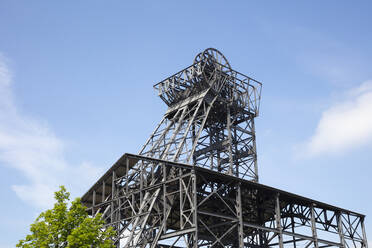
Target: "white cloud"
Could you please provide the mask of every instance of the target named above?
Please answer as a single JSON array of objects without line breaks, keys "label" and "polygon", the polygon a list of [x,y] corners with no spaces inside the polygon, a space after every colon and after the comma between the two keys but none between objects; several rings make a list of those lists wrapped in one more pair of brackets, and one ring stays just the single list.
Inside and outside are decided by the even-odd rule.
[{"label": "white cloud", "polygon": [[101,169],[84,162],[79,165],[72,165],[67,162],[64,157],[64,145],[62,140],[56,136],[48,125],[44,122],[26,116],[18,111],[16,105],[12,91],[12,75],[8,68],[5,58],[0,55],[0,165],[7,166],[18,170],[26,179],[25,183],[21,185],[12,185],[11,187],[20,198],[26,202],[35,206],[43,208],[50,207],[53,201],[53,192],[58,189],[58,185],[63,184],[80,190],[86,188],[102,173]]},{"label": "white cloud", "polygon": [[363,83],[358,87],[350,90],[346,95],[344,100],[336,103],[322,113],[322,116],[318,123],[316,130],[314,134],[305,145],[307,154],[312,156],[327,153],[331,153],[344,152],[350,149],[364,145],[372,141],[372,80]]}]

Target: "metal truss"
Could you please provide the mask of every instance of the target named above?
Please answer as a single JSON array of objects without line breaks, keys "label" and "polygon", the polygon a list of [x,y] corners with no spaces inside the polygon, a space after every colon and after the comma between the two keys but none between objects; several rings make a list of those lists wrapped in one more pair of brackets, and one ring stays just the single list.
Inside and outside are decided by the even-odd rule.
[{"label": "metal truss", "polygon": [[139,154],[150,157],[193,164],[223,173],[251,180],[258,181],[257,161],[254,122],[254,118],[258,115],[261,90],[261,83],[232,69],[224,56],[217,49],[210,48],[197,55],[192,65],[164,80],[154,86],[162,100],[168,105],[168,109],[163,118],[141,150]]},{"label": "metal truss", "polygon": [[116,231],[115,243],[117,247],[194,247],[248,247],[252,248],[265,247],[344,247],[367,247],[363,215],[266,186],[258,183],[258,175],[254,118],[258,116],[261,91],[261,83],[232,69],[226,58],[217,49],[209,48],[196,56],[193,64],[154,86],[162,100],[167,104],[168,108],[162,119],[140,151],[139,155],[124,154],[81,199],[92,216],[101,213],[108,226],[112,226]]},{"label": "metal truss", "polygon": [[316,201],[253,182],[200,167],[130,154],[125,154],[90,190],[82,199],[91,215],[102,213],[107,225],[113,226],[117,232],[116,240],[117,247],[267,247],[368,247],[364,226],[364,215]]}]

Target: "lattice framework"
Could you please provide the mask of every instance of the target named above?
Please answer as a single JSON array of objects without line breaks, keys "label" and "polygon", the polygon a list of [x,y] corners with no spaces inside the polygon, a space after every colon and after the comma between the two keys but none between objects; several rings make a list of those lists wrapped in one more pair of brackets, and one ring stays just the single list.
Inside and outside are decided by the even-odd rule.
[{"label": "lattice framework", "polygon": [[168,108],[162,119],[141,149],[139,155],[124,154],[81,199],[92,216],[101,213],[108,226],[113,226],[117,233],[115,240],[117,247],[275,247],[368,247],[364,225],[364,215],[272,188],[258,183],[258,175],[254,118],[258,116],[261,91],[261,83],[232,69],[226,58],[218,50],[210,48],[200,53],[196,56],[193,64],[159,83],[154,86],[160,97],[166,104]]}]

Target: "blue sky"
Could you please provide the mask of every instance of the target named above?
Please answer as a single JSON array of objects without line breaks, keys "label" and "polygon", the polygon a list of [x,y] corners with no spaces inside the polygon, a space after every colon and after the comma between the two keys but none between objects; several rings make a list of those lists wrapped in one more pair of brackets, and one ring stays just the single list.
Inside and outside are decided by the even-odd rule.
[{"label": "blue sky", "polygon": [[371,4],[367,1],[236,1],[232,3],[225,1],[161,1],[134,1],[130,3],[123,1],[2,1],[0,3],[0,190],[4,204],[0,204],[0,248],[14,247],[15,243],[27,233],[29,225],[40,212],[51,205],[53,192],[62,184],[67,186],[74,196],[81,196],[99,176],[125,152],[137,153],[167,108],[153,91],[152,85],[191,64],[195,55],[206,47],[216,47],[226,56],[233,68],[263,82],[261,112],[256,122],[260,182],[335,205],[366,214],[367,236],[372,240],[371,162],[372,156],[372,29]]}]

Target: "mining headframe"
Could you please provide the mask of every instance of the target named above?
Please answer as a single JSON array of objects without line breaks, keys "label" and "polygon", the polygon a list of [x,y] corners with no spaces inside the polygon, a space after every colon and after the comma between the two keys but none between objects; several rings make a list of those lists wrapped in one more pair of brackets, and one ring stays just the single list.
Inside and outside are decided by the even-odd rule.
[{"label": "mining headframe", "polygon": [[216,49],[208,48],[197,55],[191,65],[153,86],[160,97],[168,107],[163,117],[137,155],[126,153],[96,182],[81,199],[92,216],[101,213],[107,226],[112,226],[116,231],[115,243],[117,247],[214,247],[248,247],[252,248],[267,247],[368,247],[364,225],[365,216],[361,214],[264,185],[259,183],[254,119],[258,116],[261,97],[261,83],[233,69],[223,54]]}]

